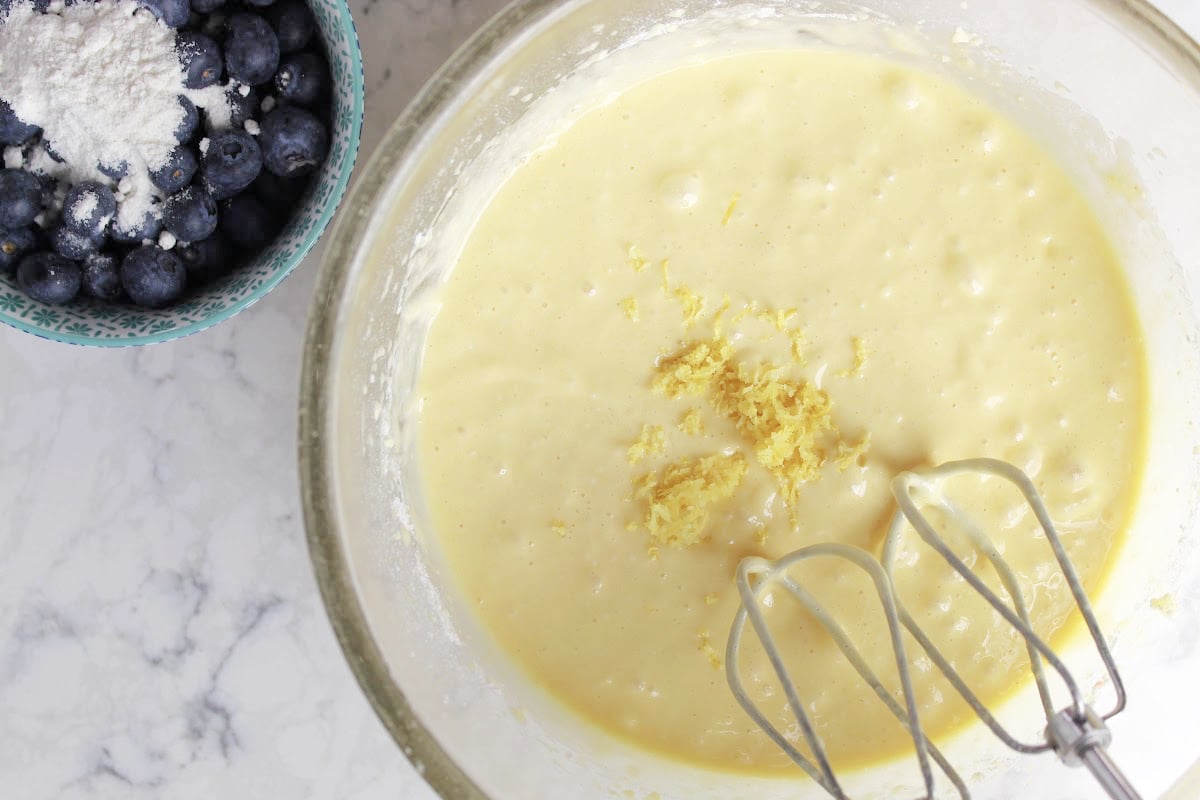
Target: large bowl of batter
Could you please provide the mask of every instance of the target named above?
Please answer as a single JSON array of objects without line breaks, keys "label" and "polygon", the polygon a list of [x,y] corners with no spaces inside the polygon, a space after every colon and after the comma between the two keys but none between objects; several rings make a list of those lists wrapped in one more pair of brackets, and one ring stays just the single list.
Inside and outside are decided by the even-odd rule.
[{"label": "large bowl of batter", "polygon": [[[824,796],[741,715],[724,684],[723,642],[738,601],[731,575],[742,555],[777,557],[811,541],[837,540],[874,550],[890,508],[886,481],[900,469],[974,455],[1006,458],[1034,476],[1093,595],[1129,687],[1130,708],[1114,720],[1114,753],[1147,796],[1193,797],[1185,776],[1200,756],[1177,709],[1200,707],[1200,525],[1197,521],[1200,245],[1193,200],[1200,176],[1200,49],[1147,5],[1089,0],[966,5],[955,2],[592,2],[516,2],[456,54],[392,128],[334,234],[310,322],[301,411],[301,463],[310,547],[332,622],[367,695],[405,753],[444,798],[800,798]],[[803,691],[854,797],[916,796],[904,742],[800,622],[778,618],[799,648]],[[1008,721],[1038,736],[1018,675],[1021,650],[952,575],[930,571],[917,549],[903,550],[896,587]],[[1044,757],[1019,759],[979,730],[917,669],[923,721],[979,797],[1094,796],[1088,778]],[[1031,576],[1034,611],[1098,699],[1110,691],[1066,618],[1061,592],[1021,534],[1031,523],[1011,501],[982,486],[970,498],[1010,534],[1000,544],[1021,574]],[[786,728],[788,714],[757,651],[741,665],[759,700]],[[856,595],[834,572],[810,576],[822,593]],[[864,626],[867,651],[882,638]]]}]

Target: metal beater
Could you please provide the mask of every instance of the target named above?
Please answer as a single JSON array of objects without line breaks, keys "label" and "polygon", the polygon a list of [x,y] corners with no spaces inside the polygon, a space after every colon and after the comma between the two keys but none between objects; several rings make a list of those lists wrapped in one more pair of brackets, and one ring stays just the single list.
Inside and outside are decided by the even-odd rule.
[{"label": "metal beater", "polygon": [[[1112,735],[1104,722],[1124,709],[1126,698],[1123,685],[1092,608],[1042,500],[1029,477],[1014,465],[994,459],[969,459],[899,474],[891,484],[897,505],[879,558],[857,547],[834,543],[813,544],[775,561],[752,557],[739,563],[736,580],[742,602],[731,629],[725,659],[728,684],[744,710],[787,755],[834,798],[848,800],[765,618],[762,601],[772,590],[783,589],[821,625],[864,682],[902,724],[912,739],[925,791],[922,800],[932,800],[934,789],[932,760],[964,800],[970,797],[966,784],[926,736],[920,724],[901,627],[908,632],[984,724],[1007,746],[1023,754],[1054,750],[1065,765],[1085,765],[1113,800],[1141,800],[1137,793],[1107,754]],[[1006,730],[973,692],[895,596],[893,573],[899,542],[907,523],[1025,639],[1033,676],[1047,720],[1044,742],[1023,742]],[[1076,681],[1048,644],[1034,632],[1016,575],[987,535],[941,488],[946,478],[966,473],[994,476],[1015,485],[1033,511],[1060,568],[1115,691],[1114,707],[1102,716],[1085,702]],[[866,573],[873,585],[888,628],[904,703],[899,703],[870,668],[847,633],[822,603],[789,572],[802,561],[833,558]],[[739,655],[747,620],[760,641],[787,698],[811,757],[803,752],[769,721],[746,692],[739,669]],[[926,507],[936,506],[967,535],[973,547],[993,566],[1012,602],[1006,602],[955,554],[913,498],[919,493]],[[1045,664],[1057,674],[1071,699],[1066,708],[1054,709]]]}]

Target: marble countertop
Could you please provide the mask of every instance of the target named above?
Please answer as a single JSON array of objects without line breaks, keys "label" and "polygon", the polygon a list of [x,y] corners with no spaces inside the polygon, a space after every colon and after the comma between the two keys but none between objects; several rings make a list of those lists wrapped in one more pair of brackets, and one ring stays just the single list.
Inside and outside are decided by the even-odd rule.
[{"label": "marble countertop", "polygon": [[[311,798],[432,800],[433,794],[392,743],[364,699],[336,643],[318,596],[303,535],[295,454],[298,377],[305,319],[320,251],[259,305],[211,331],[162,346],[116,351],[73,348],[0,328],[0,510],[0,798]],[[398,112],[452,50],[503,4],[502,0],[351,0],[363,45],[368,95],[362,159],[366,159]],[[1160,6],[1194,35],[1200,35],[1200,1],[1161,0]]]}]

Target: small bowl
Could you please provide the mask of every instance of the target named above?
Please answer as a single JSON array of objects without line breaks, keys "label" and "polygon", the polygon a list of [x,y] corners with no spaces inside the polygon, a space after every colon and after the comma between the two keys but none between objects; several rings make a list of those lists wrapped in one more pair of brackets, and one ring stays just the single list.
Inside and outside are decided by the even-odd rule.
[{"label": "small bowl", "polygon": [[346,0],[309,0],[330,64],[333,87],[333,109],[329,155],[285,227],[271,245],[230,274],[190,294],[181,302],[160,310],[145,309],[126,304],[108,304],[81,298],[64,306],[52,306],[32,300],[16,285],[15,276],[0,274],[0,322],[47,339],[78,345],[121,347],[160,343],[202,331],[234,316],[269,293],[298,266],[323,233],[338,208],[350,180],[360,144],[364,105],[364,81],[361,52],[356,28]]}]

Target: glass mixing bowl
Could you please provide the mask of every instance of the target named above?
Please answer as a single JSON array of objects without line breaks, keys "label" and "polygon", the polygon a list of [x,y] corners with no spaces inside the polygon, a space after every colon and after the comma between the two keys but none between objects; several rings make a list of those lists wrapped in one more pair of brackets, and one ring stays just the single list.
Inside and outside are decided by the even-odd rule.
[{"label": "glass mixing bowl", "polygon": [[[1145,326],[1153,381],[1152,431],[1146,483],[1126,548],[1097,606],[1130,690],[1130,707],[1113,721],[1114,755],[1147,797],[1200,797],[1200,745],[1191,730],[1200,701],[1200,528],[1195,511],[1200,458],[1197,301],[1200,297],[1200,226],[1195,203],[1200,172],[1200,48],[1154,9],[1139,0],[1011,0],[1001,3],[948,0],[747,0],[523,0],[503,11],[448,62],[395,124],[363,174],[332,236],[312,310],[303,373],[300,450],[307,530],[321,590],[344,651],[374,707],[402,749],[442,797],[515,800],[612,798],[816,798],[824,795],[811,781],[749,778],[708,771],[646,755],[581,722],[522,678],[456,599],[429,531],[404,410],[411,402],[428,314],[413,312],[422,292],[442,278],[488,185],[550,122],[632,81],[638,56],[654,47],[681,60],[740,48],[786,46],[848,47],[898,58],[955,77],[1031,129],[1076,178],[1111,231],[1127,267]],[[973,732],[955,739],[947,752],[979,797],[1096,797],[1087,775],[1062,767],[1052,756],[1018,757]],[[856,798],[899,797],[903,780],[885,766],[866,775]]]}]

